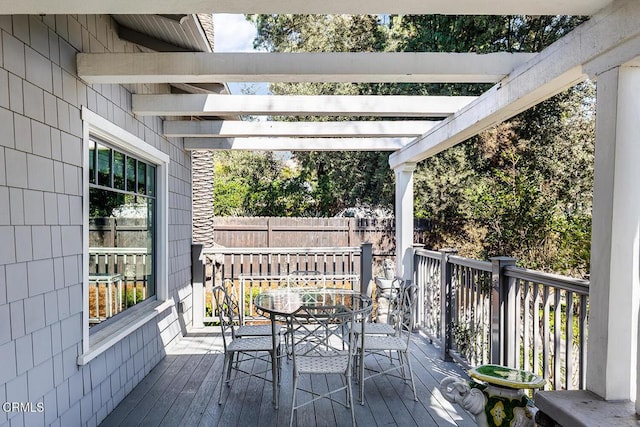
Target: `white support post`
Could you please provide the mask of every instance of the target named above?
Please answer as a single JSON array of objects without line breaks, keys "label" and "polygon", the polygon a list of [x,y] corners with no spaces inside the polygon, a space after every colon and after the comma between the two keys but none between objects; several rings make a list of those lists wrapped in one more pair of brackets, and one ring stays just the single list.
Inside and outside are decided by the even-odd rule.
[{"label": "white support post", "polygon": [[411,280],[413,273],[413,235],[414,213],[413,176],[413,172],[416,167],[416,163],[404,163],[394,168],[396,181],[395,194],[395,211],[396,233],[396,275],[406,280]]},{"label": "white support post", "polygon": [[640,68],[628,67],[618,67],[597,75],[597,112],[591,259],[589,332],[588,345],[587,389],[608,400],[636,400],[636,381],[638,342],[638,314],[640,291],[640,166],[640,137],[638,133],[640,118]]}]

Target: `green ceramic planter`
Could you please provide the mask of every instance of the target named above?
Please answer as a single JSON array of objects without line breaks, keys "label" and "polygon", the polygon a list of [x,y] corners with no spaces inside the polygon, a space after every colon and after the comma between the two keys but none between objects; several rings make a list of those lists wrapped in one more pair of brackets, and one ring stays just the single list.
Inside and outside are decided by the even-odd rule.
[{"label": "green ceramic planter", "polygon": [[535,389],[543,387],[546,381],[538,376],[528,372],[497,365],[482,365],[470,370],[469,374],[472,380],[466,381],[456,377],[448,377],[441,381],[440,389],[446,399],[461,406],[475,416],[479,427],[535,427],[535,415],[537,409],[525,393],[526,389]]}]

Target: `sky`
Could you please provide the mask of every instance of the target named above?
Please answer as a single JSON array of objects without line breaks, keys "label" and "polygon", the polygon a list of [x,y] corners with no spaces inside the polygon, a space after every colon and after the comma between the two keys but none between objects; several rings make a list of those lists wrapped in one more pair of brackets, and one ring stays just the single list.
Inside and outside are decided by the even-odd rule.
[{"label": "sky", "polygon": [[216,52],[253,52],[253,40],[256,34],[256,30],[253,24],[245,19],[244,15],[238,14],[214,14],[214,46]]},{"label": "sky", "polygon": [[[227,52],[254,52],[253,45],[253,40],[256,35],[256,28],[252,23],[246,20],[244,15],[238,14],[214,14],[214,50],[216,53]],[[228,86],[233,94],[243,94],[243,90],[249,93],[264,94],[268,93],[268,85],[264,83],[229,83]]]}]

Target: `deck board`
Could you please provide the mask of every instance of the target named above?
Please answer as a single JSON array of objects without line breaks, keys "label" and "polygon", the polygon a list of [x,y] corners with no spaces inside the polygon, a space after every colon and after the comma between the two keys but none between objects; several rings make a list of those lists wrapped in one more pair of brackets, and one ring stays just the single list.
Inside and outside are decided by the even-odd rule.
[{"label": "deck board", "polygon": [[[223,360],[221,338],[215,328],[190,333],[166,349],[167,355],[115,409],[100,426],[218,426],[288,426],[291,408],[292,384],[291,362],[283,358],[282,375],[279,396],[279,410],[272,406],[272,386],[270,382],[254,377],[240,379],[232,383],[231,387],[224,386],[222,404],[218,405],[219,386]],[[414,401],[410,385],[401,379],[383,375],[365,381],[365,405],[360,405],[358,398],[359,385],[353,382],[354,408],[358,425],[369,427],[385,426],[468,427],[476,425],[472,417],[460,408],[447,402],[438,390],[439,381],[447,375],[465,376],[463,372],[456,364],[442,361],[436,348],[416,334],[412,341],[412,362],[419,401]],[[350,410],[327,400],[322,400],[297,410],[294,426],[351,426]],[[339,376],[316,377],[302,376],[299,383],[303,387],[313,387],[313,391],[323,391],[342,383]],[[366,366],[376,368],[388,365],[389,359],[381,356],[366,356]],[[266,361],[247,362],[245,366],[252,362],[255,371],[266,368]],[[308,400],[309,394],[299,392],[299,399]],[[335,394],[337,398],[344,399],[347,391]]]}]

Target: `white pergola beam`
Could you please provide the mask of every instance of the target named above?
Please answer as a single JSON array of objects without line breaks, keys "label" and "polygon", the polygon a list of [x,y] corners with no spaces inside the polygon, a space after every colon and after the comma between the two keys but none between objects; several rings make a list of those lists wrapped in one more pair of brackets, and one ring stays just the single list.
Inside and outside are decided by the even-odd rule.
[{"label": "white pergola beam", "polygon": [[603,72],[611,61],[610,52],[614,52],[629,61],[640,54],[640,3],[633,0],[624,0],[617,2],[597,16],[583,24],[547,48],[531,61],[521,66],[498,84],[452,116],[444,120],[424,135],[390,156],[390,166],[395,167],[406,162],[418,162],[434,155],[463,141],[513,116],[587,78],[583,64],[595,74],[599,73],[595,64],[600,64]]},{"label": "white pergola beam", "polygon": [[216,150],[247,150],[270,151],[395,151],[410,142],[413,138],[291,138],[287,137],[267,138],[256,137],[240,138],[199,138],[184,138],[184,145],[187,150],[211,149]]},{"label": "white pergola beam", "polygon": [[135,0],[60,0],[54,1],[32,0],[3,0],[0,4],[0,14],[128,14],[150,14],[217,13],[262,14],[283,13],[294,14],[411,14],[520,15],[591,15],[612,1],[610,0],[444,0],[379,0],[357,1],[334,0],[314,1],[268,0]]},{"label": "white pergola beam", "polygon": [[228,53],[163,52],[159,53],[81,53],[77,55],[77,73],[85,82],[103,84],[237,82],[374,82],[495,83],[535,55],[530,53],[509,53],[505,52],[486,54],[462,53],[353,52],[271,53]]},{"label": "white pergola beam", "polygon": [[418,137],[436,125],[438,121],[422,121],[414,120],[392,121],[342,121],[320,122],[244,121],[220,120],[203,120],[201,121],[164,121],[164,135],[168,137],[200,137],[223,138],[254,137],[312,137],[316,138],[371,137]]},{"label": "white pergola beam", "polygon": [[307,116],[345,116],[410,117],[445,117],[457,111],[475,99],[475,97],[417,96],[370,96],[356,95],[352,96],[342,95],[291,95],[222,95],[181,94],[177,95],[132,95],[132,109],[135,114],[142,116],[215,116],[238,115],[284,115]]}]

